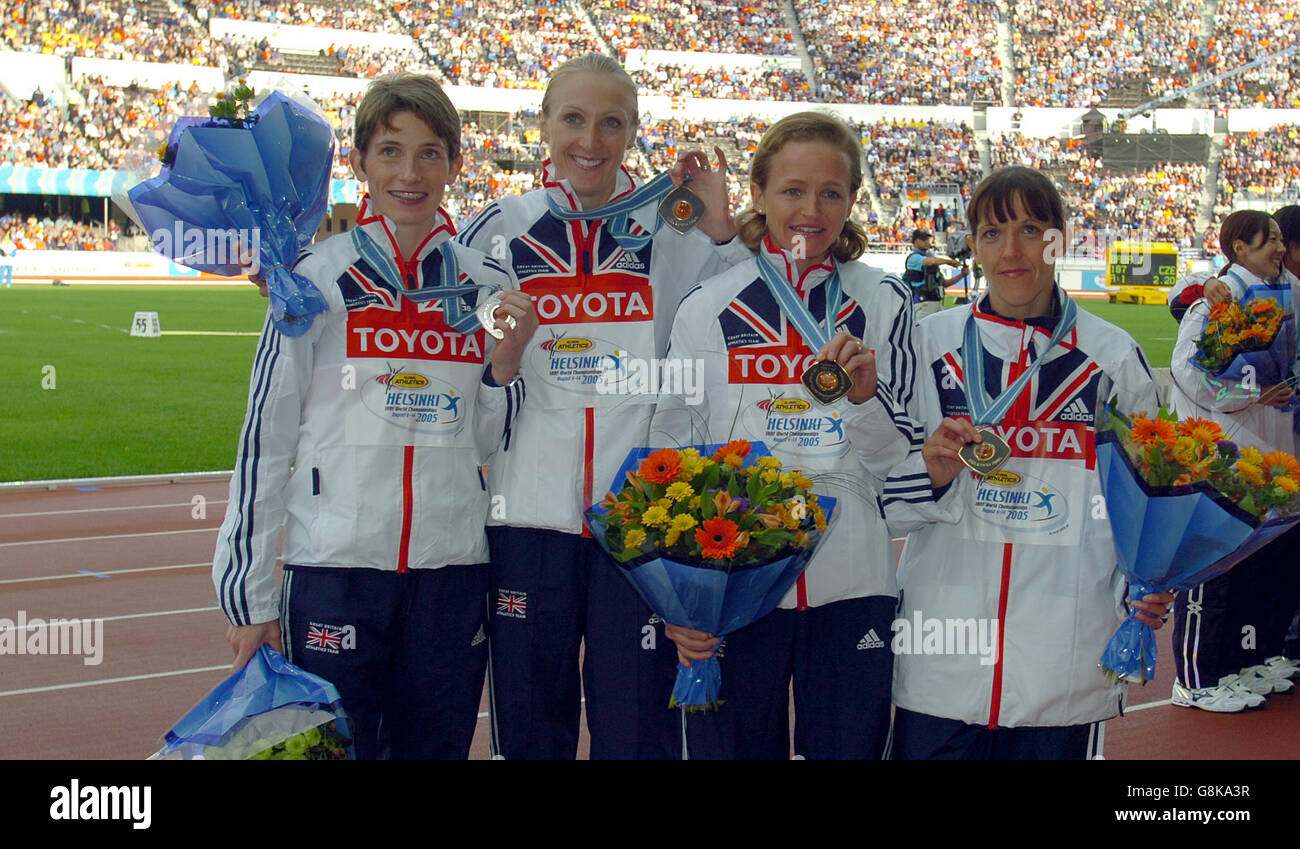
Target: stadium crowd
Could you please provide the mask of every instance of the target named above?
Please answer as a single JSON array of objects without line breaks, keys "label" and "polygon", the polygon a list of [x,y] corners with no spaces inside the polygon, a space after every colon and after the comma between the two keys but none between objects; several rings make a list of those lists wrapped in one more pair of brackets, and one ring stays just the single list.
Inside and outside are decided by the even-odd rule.
[{"label": "stadium crowd", "polygon": [[976,99],[996,101],[1000,68],[996,47],[996,31],[989,4],[980,0],[959,0],[950,4],[931,0],[901,6],[889,0],[796,0],[795,6],[801,27],[817,66],[824,99],[832,101],[902,104],[968,104]]},{"label": "stadium crowd", "polygon": [[[1300,42],[1300,16],[1291,0],[1217,0],[1216,25],[1209,57],[1213,73],[1222,73],[1261,57],[1293,47]],[[1216,84],[1211,90],[1210,105],[1226,108],[1254,106],[1280,108],[1300,108],[1300,49],[1283,60],[1276,60]]]},{"label": "stadium crowd", "polygon": [[794,55],[793,37],[782,16],[779,0],[754,0],[741,4],[725,3],[718,0],[647,0],[643,3],[624,0],[598,0],[587,5],[594,22],[613,48],[622,56],[635,49],[651,49],[716,53]]},{"label": "stadium crowd", "polygon": [[7,213],[0,216],[0,243],[9,238],[19,250],[61,250],[94,251],[116,250],[123,235],[121,229],[116,222],[110,220],[106,234],[103,224],[77,220],[67,216],[39,217],[33,214]]},{"label": "stadium crowd", "polygon": [[214,17],[293,25],[390,33],[401,32],[401,24],[389,14],[390,4],[377,0],[320,0],[313,2],[298,0],[291,2],[263,2],[259,0],[192,0],[189,4],[202,23]]},{"label": "stadium crowd", "polygon": [[1258,198],[1279,198],[1286,203],[1295,203],[1300,197],[1300,124],[1280,125],[1265,131],[1229,134],[1219,167],[1218,202],[1221,211],[1231,211],[1235,194],[1241,193]]}]

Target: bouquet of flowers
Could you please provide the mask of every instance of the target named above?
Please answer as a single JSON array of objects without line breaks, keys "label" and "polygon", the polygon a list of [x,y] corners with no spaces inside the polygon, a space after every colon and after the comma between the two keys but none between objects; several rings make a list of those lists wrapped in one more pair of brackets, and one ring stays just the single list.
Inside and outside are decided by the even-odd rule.
[{"label": "bouquet of flowers", "polygon": [[165,745],[148,759],[155,760],[311,760],[353,759],[353,754],[347,718],[336,689],[330,683],[289,663],[282,655],[264,644],[245,666],[220,683],[164,736]]},{"label": "bouquet of flowers", "polygon": [[269,287],[273,318],[280,331],[295,337],[311,326],[311,317],[327,309],[323,296],[309,280],[289,270],[301,249],[310,243],[326,211],[333,156],[333,130],[310,101],[293,99],[281,92],[270,92],[250,114],[254,91],[242,82],[228,94],[219,94],[209,117],[181,117],[158,152],[162,171],[128,190],[125,204],[152,239],[155,250],[178,263],[208,273],[231,277],[241,273],[241,254],[250,255]]},{"label": "bouquet of flowers", "polygon": [[[1239,447],[1227,439],[1217,423],[1193,417],[1182,421],[1162,409],[1154,418],[1143,415],[1126,416],[1112,409],[1113,401],[1097,417],[1097,456],[1103,491],[1121,570],[1130,581],[1129,600],[1139,600],[1148,593],[1187,589],[1228,571],[1300,520],[1300,464],[1290,454]],[[1156,651],[1153,631],[1130,615],[1109,642],[1101,660],[1102,667],[1119,678],[1144,681],[1154,678]]]},{"label": "bouquet of flowers", "polygon": [[[827,530],[835,500],[811,493],[812,482],[796,471],[784,470],[763,444],[739,440],[722,445],[634,450],[628,455],[605,499],[586,512],[587,527],[652,609],[669,623],[698,629],[720,636],[748,625],[772,610],[805,568]],[[717,657],[680,667],[669,706],[693,710],[717,709],[721,677]]]},{"label": "bouquet of flowers", "polygon": [[1262,387],[1288,381],[1297,356],[1297,340],[1293,317],[1287,304],[1280,303],[1277,297],[1250,295],[1241,303],[1230,301],[1219,303],[1211,308],[1191,363],[1206,374],[1222,381]]}]

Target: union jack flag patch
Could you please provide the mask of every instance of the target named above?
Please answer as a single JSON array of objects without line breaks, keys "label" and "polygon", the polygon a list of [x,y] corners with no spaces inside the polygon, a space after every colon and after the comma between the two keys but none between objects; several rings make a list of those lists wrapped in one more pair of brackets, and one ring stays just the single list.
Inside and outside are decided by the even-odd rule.
[{"label": "union jack flag patch", "polygon": [[499,589],[496,612],[497,615],[513,618],[526,618],[527,606],[527,593]]},{"label": "union jack flag patch", "polygon": [[338,654],[341,649],[354,649],[356,644],[356,636],[355,627],[351,625],[341,626],[328,625],[315,622],[310,622],[308,626],[305,644],[306,649],[334,654]]}]

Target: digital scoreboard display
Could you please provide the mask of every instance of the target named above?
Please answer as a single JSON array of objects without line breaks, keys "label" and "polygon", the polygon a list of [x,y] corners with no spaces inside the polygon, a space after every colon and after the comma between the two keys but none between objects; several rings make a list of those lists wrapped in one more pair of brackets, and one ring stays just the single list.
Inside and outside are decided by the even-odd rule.
[{"label": "digital scoreboard display", "polygon": [[1117,242],[1107,248],[1107,284],[1113,286],[1150,286],[1173,287],[1179,276],[1177,247],[1167,243],[1135,242]]}]

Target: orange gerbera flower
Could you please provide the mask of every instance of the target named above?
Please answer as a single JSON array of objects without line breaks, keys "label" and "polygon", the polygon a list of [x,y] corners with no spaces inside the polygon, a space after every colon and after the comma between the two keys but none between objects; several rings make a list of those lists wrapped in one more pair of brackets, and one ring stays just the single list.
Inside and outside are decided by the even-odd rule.
[{"label": "orange gerbera flower", "polygon": [[1134,442],[1142,446],[1151,446],[1163,444],[1170,445],[1176,440],[1177,432],[1173,424],[1163,419],[1150,419],[1134,417],[1131,434]]},{"label": "orange gerbera flower", "polygon": [[729,455],[735,455],[742,458],[748,455],[751,450],[751,444],[745,440],[734,440],[719,448],[712,458],[715,462],[721,462]]},{"label": "orange gerbera flower", "polygon": [[681,469],[681,459],[679,454],[672,449],[664,448],[652,452],[642,463],[638,472],[639,476],[651,483],[666,484],[675,481]]},{"label": "orange gerbera flower", "polygon": [[737,537],[738,525],[734,522],[718,517],[704,521],[695,533],[695,540],[702,545],[702,557],[710,559],[725,559],[733,556],[738,543]]},{"label": "orange gerbera flower", "polygon": [[1261,315],[1269,312],[1277,306],[1277,302],[1271,299],[1262,299],[1254,301],[1251,305],[1251,312],[1256,315]]},{"label": "orange gerbera flower", "polygon": [[[1293,478],[1300,476],[1300,463],[1290,454],[1280,451],[1272,451],[1263,455],[1262,468],[1269,471],[1273,477],[1285,476]],[[1282,471],[1278,475],[1272,472],[1273,467],[1281,467]]]},{"label": "orange gerbera flower", "polygon": [[1177,428],[1179,435],[1192,437],[1200,441],[1205,441],[1207,437],[1216,444],[1224,438],[1221,428],[1216,422],[1197,417],[1191,417],[1178,423]]}]

